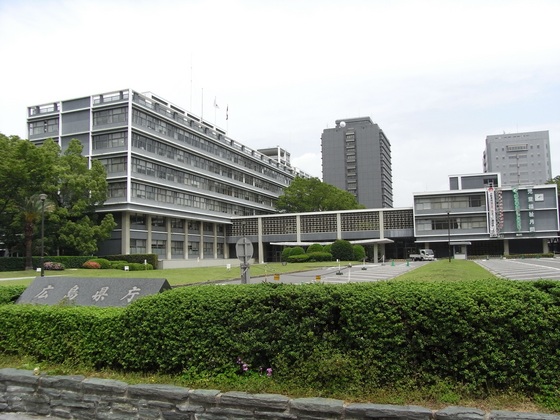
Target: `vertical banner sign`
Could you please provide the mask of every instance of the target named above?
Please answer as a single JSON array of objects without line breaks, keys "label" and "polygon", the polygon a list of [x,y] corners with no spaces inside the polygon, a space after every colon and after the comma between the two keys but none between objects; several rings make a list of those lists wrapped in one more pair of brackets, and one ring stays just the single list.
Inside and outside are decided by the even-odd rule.
[{"label": "vertical banner sign", "polygon": [[521,215],[519,197],[519,193],[517,188],[516,187],[512,189],[513,195],[514,208],[515,212],[516,222],[516,229],[518,232],[521,231]]},{"label": "vertical banner sign", "polygon": [[528,206],[529,230],[530,232],[534,232],[536,231],[535,227],[534,208],[534,199],[533,190],[530,186],[527,190],[527,201]]},{"label": "vertical banner sign", "polygon": [[503,197],[503,193],[501,189],[496,189],[496,196],[497,218],[498,219],[497,226],[497,230],[499,234],[503,229],[504,225],[504,216]]},{"label": "vertical banner sign", "polygon": [[489,187],[486,192],[487,196],[488,213],[489,227],[489,236],[494,238],[498,236],[497,225],[496,205],[495,192],[493,187]]}]

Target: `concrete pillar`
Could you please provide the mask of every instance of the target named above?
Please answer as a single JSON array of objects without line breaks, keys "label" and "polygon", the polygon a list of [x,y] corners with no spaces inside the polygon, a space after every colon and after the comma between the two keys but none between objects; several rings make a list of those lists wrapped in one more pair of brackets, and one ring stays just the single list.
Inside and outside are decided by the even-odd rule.
[{"label": "concrete pillar", "polygon": [[258,251],[259,259],[261,264],[265,263],[264,262],[264,249],[262,237],[263,237],[262,218],[263,217],[258,217],[257,220],[257,231]]},{"label": "concrete pillar", "polygon": [[188,260],[188,249],[189,243],[188,236],[189,238],[188,231],[188,226],[189,224],[187,219],[185,219],[184,222],[184,247],[184,259],[187,260]]},{"label": "concrete pillar", "polygon": [[548,239],[542,239],[543,249],[543,254],[549,253]]},{"label": "concrete pillar", "polygon": [[171,245],[171,241],[172,237],[171,232],[171,220],[170,216],[165,218],[166,222],[166,230],[167,234],[166,241],[166,259],[170,260],[171,258],[172,260]]},{"label": "concrete pillar", "polygon": [[374,243],[374,252],[373,250],[374,256],[374,263],[377,264],[379,259],[378,260],[379,245],[376,243]]},{"label": "concrete pillar", "polygon": [[504,256],[508,256],[510,254],[509,251],[509,239],[505,239],[503,240]]},{"label": "concrete pillar", "polygon": [[146,214],[147,233],[147,237],[146,250],[148,254],[152,253],[152,216],[148,214],[147,216]]},{"label": "concrete pillar", "polygon": [[121,253],[124,255],[130,255],[130,213],[123,210],[121,217],[122,218],[121,222],[122,226],[121,233]]},{"label": "concrete pillar", "polygon": [[301,221],[299,213],[297,216],[296,214],[296,242],[301,242]]}]

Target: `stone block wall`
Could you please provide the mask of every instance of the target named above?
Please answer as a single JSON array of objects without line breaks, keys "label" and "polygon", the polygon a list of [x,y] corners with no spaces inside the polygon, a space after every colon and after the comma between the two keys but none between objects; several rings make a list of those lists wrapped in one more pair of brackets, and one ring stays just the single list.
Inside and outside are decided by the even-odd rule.
[{"label": "stone block wall", "polygon": [[360,403],[346,403],[340,400],[324,398],[291,398],[275,394],[250,394],[243,392],[222,392],[218,390],[195,390],[176,386],[151,384],[130,385],[121,381],[73,376],[59,376],[39,375],[32,371],[6,368],[0,370],[0,418],[2,413],[23,413],[51,418],[72,419],[112,419],[119,420],[142,419],[197,420],[252,419],[268,420],[297,419],[321,420],[330,419],[359,420],[372,419],[423,420],[560,420],[558,415],[496,411],[487,412],[473,408],[451,407],[436,411],[418,406],[401,406]]}]

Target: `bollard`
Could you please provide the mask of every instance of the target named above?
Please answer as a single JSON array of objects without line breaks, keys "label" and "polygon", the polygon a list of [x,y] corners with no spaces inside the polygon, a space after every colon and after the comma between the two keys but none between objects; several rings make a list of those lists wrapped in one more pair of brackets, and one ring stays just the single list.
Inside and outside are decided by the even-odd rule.
[{"label": "bollard", "polygon": [[395,266],[395,263],[393,259],[391,265],[391,266]]}]

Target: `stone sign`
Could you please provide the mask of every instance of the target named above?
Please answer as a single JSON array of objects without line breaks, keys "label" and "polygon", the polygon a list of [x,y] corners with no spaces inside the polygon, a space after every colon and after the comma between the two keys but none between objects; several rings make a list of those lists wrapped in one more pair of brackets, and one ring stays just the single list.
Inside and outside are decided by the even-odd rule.
[{"label": "stone sign", "polygon": [[160,293],[171,288],[166,279],[156,278],[94,278],[60,277],[36,277],[32,284],[26,289],[16,302],[18,304],[38,304],[55,305],[60,304],[107,307],[125,306],[141,297]]}]

